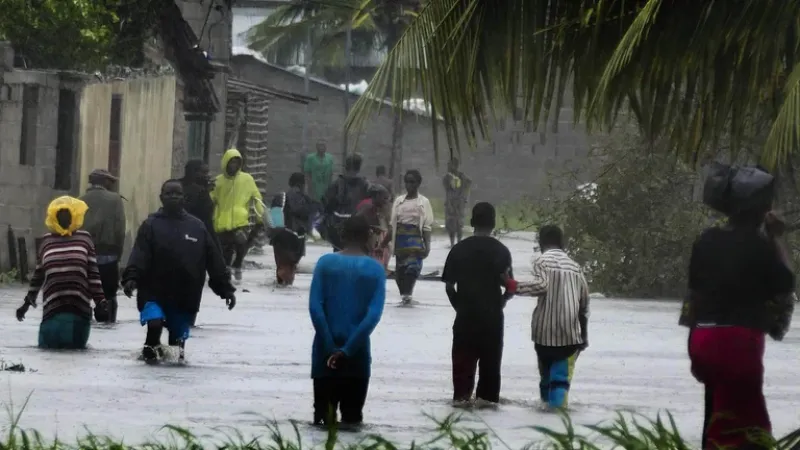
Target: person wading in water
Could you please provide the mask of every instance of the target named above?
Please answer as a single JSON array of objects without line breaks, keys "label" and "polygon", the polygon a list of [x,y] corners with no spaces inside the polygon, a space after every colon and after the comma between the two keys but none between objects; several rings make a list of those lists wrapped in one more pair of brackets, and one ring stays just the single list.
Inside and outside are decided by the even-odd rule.
[{"label": "person wading in water", "polygon": [[341,175],[331,184],[326,192],[323,203],[325,216],[325,238],[333,247],[336,252],[342,248],[340,236],[342,223],[357,212],[357,207],[368,195],[369,182],[360,174],[362,163],[361,155],[354,154],[347,157],[345,161],[345,173]]},{"label": "person wading in water", "polygon": [[516,284],[513,279],[511,254],[507,247],[491,236],[496,221],[494,208],[491,204],[483,202],[475,205],[472,212],[471,225],[474,230],[474,235],[455,245],[448,255],[442,274],[442,281],[446,283],[446,292],[456,314],[453,330],[452,357],[453,395],[454,407],[465,407],[470,405],[475,382],[476,365],[480,369],[475,402],[477,407],[498,406],[500,396],[504,327],[504,308],[507,302],[514,294]]},{"label": "person wading in water", "polygon": [[108,303],[105,298],[92,237],[88,232],[80,230],[88,207],[83,201],[65,196],[52,200],[47,210],[46,226],[51,232],[43,236],[37,255],[37,264],[30,282],[30,287],[23,304],[16,312],[17,320],[23,321],[31,305],[35,308],[38,294],[42,291],[43,315],[39,330],[38,347],[45,349],[85,349],[90,333],[93,301],[97,309],[107,314]]},{"label": "person wading in water", "polygon": [[[221,250],[221,246],[213,227],[214,205],[209,192],[213,189],[213,183],[209,175],[209,169],[207,164],[200,160],[191,160],[186,163],[184,177],[180,180],[184,191],[185,200],[184,205],[186,212],[194,216],[202,221],[211,235],[214,242]],[[196,327],[197,313],[192,317],[191,326]]]},{"label": "person wading in water", "polygon": [[260,225],[264,217],[265,207],[261,194],[252,176],[242,171],[243,160],[239,151],[235,149],[228,149],[223,156],[221,164],[224,172],[216,177],[211,197],[215,205],[214,222],[214,227],[218,235],[226,264],[232,268],[232,272],[236,281],[242,281],[242,266],[248,250],[248,242],[250,234],[250,207],[254,207],[256,211],[256,226]]},{"label": "person wading in water", "polygon": [[389,192],[381,185],[375,184],[369,186],[369,197],[361,202],[358,207],[358,214],[364,216],[371,227],[372,233],[369,245],[370,254],[386,268],[389,258],[390,227],[389,223],[391,219],[390,202]]},{"label": "person wading in water", "polygon": [[305,254],[306,234],[310,227],[311,216],[318,208],[318,203],[304,193],[305,176],[301,173],[295,173],[290,176],[288,191],[277,196],[273,200],[272,209],[276,210],[283,225],[269,230],[270,238],[270,244],[273,248],[276,265],[276,281],[279,286],[289,286],[293,284],[299,263]]},{"label": "person wading in water", "polygon": [[210,277],[209,286],[217,295],[226,300],[229,310],[236,305],[235,289],[230,282],[230,276],[217,246],[202,221],[186,212],[183,207],[184,194],[180,180],[168,180],[163,184],[160,196],[162,208],[147,218],[139,228],[129,261],[123,275],[123,286],[126,296],[131,297],[133,290],[137,291],[137,302],[142,326],[147,326],[147,333],[142,353],[143,360],[148,363],[156,363],[162,355],[161,338],[164,327],[168,329],[168,345],[179,347],[179,360],[183,362],[185,342],[188,338],[192,317],[197,313],[206,279],[206,272]]},{"label": "person wading in water", "polygon": [[120,281],[120,272],[119,263],[122,256],[126,235],[126,222],[123,199],[113,188],[119,180],[106,170],[96,169],[89,176],[89,187],[81,199],[88,207],[83,224],[83,230],[91,234],[97,254],[97,261],[105,297],[108,302],[108,314],[104,317],[96,317],[99,322],[115,323],[117,319],[118,302],[117,297]]},{"label": "person wading in water", "polygon": [[728,225],[705,230],[693,244],[689,268],[689,294],[683,308],[679,323],[690,328],[688,348],[692,375],[706,387],[706,407],[702,448],[767,449],[751,440],[759,432],[771,436],[771,424],[763,391],[765,338],[767,334],[780,341],[788,329],[794,305],[795,276],[791,269],[789,253],[783,239],[785,223],[765,206],[737,211],[729,215]]},{"label": "person wading in water", "polygon": [[465,210],[468,201],[469,193],[472,182],[463,172],[459,171],[459,160],[452,157],[448,164],[448,172],[444,175],[443,180],[444,189],[446,194],[445,205],[445,227],[448,233],[451,247],[462,240],[463,234]]},{"label": "person wading in water", "polygon": [[538,239],[542,254],[533,263],[533,281],[526,283],[519,283],[518,291],[520,295],[538,296],[538,302],[532,316],[532,338],[537,356],[540,379],[540,395],[543,405],[549,409],[563,409],[568,407],[568,395],[571,385],[576,359],[588,346],[589,288],[580,265],[570,258],[564,250],[564,239],[562,230],[554,225],[545,225],[538,231]]},{"label": "person wading in water", "polygon": [[341,410],[341,423],[348,427],[357,427],[363,423],[363,409],[367,395],[371,373],[371,353],[370,336],[380,321],[383,311],[385,300],[386,275],[383,267],[366,253],[371,230],[365,218],[357,215],[346,220],[343,225],[342,234],[343,249],[339,252],[325,254],[318,260],[313,275],[309,297],[310,316],[315,332],[312,350],[312,362],[311,375],[313,379],[314,401],[314,424],[335,427],[337,410]]},{"label": "person wading in water", "polygon": [[430,254],[431,237],[434,215],[430,202],[426,197],[418,192],[423,178],[418,170],[409,170],[404,178],[406,193],[396,198],[392,210],[390,243],[394,244],[394,254],[396,258],[395,280],[402,299],[402,305],[408,306],[412,304],[412,296],[416,282],[421,274],[424,259]]}]

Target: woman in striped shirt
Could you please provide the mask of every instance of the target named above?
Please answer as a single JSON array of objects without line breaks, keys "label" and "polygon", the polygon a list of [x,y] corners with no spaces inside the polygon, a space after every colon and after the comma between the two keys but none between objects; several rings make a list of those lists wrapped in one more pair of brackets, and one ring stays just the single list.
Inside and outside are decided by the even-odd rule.
[{"label": "woman in striped shirt", "polygon": [[40,291],[42,292],[43,316],[39,331],[38,344],[40,348],[53,349],[85,349],[89,337],[93,302],[101,309],[107,307],[97,264],[95,250],[91,235],[84,231],[78,230],[82,225],[87,206],[83,201],[65,196],[54,200],[48,207],[46,225],[51,232],[43,236],[37,255],[37,265],[30,283],[30,288],[23,305],[17,310],[17,319],[23,321],[30,306],[36,307],[36,300]]}]

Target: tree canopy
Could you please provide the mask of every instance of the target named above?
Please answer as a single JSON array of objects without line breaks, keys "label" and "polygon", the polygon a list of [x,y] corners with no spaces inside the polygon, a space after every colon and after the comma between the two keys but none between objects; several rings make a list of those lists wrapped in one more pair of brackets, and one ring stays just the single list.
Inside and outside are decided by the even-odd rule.
[{"label": "tree canopy", "polygon": [[[311,51],[311,65],[341,66],[345,64],[345,42],[348,26],[351,30],[351,47],[353,54],[367,54],[372,51],[392,47],[420,7],[420,0],[295,0],[279,7],[262,22],[247,31],[248,47],[265,54],[275,52],[281,60],[298,55],[304,50]],[[310,49],[306,48],[310,40]]]},{"label": "tree canopy", "polygon": [[735,156],[746,151],[771,168],[786,161],[800,141],[800,65],[798,60],[800,0],[731,0],[725,1],[649,0],[430,0],[390,53],[370,85],[368,93],[355,105],[347,124],[351,129],[363,126],[377,106],[366,99],[389,90],[398,109],[402,101],[420,92],[443,120],[432,125],[445,127],[449,146],[457,148],[489,133],[492,120],[515,111],[537,124],[557,121],[557,112],[571,100],[576,120],[584,121],[589,128],[611,128],[620,110],[632,111],[644,135],[652,141],[667,139],[669,148],[688,161],[697,163],[727,150]]},{"label": "tree canopy", "polygon": [[36,68],[91,70],[103,69],[110,64],[137,66],[143,62],[142,46],[145,38],[163,9],[170,2],[163,0],[0,0],[0,39],[11,41],[17,53],[29,67]]}]

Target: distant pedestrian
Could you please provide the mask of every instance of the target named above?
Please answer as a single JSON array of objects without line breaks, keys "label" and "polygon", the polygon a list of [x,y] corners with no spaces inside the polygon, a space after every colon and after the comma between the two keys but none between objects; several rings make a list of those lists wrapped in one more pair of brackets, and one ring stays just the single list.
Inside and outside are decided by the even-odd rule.
[{"label": "distant pedestrian", "polygon": [[108,302],[108,312],[105,317],[99,316],[97,321],[112,323],[116,323],[118,306],[117,295],[119,287],[120,272],[119,263],[123,253],[126,236],[126,222],[123,199],[113,188],[119,180],[105,169],[95,169],[89,176],[89,187],[81,199],[88,207],[83,223],[83,230],[91,234],[95,247],[96,257],[105,296]]},{"label": "distant pedestrian", "polygon": [[340,238],[342,223],[357,212],[358,205],[368,197],[369,182],[361,175],[362,157],[356,153],[347,157],[345,161],[345,173],[341,175],[328,187],[323,200],[325,219],[325,239],[337,250],[341,249],[343,245]]},{"label": "distant pedestrian", "polygon": [[[221,250],[221,246],[213,226],[214,208],[214,203],[211,197],[210,193],[213,188],[213,183],[210,178],[208,165],[204,162],[200,160],[189,160],[185,166],[185,170],[184,177],[180,180],[183,187],[185,199],[185,208],[186,212],[194,216],[202,221],[211,235],[214,242]],[[195,314],[191,322],[192,328],[196,326],[197,315]]]},{"label": "distant pedestrian", "polygon": [[353,216],[344,222],[342,232],[343,249],[339,252],[322,255],[316,264],[309,294],[310,314],[315,331],[312,353],[312,374],[314,390],[314,424],[329,426],[335,426],[337,410],[341,411],[341,424],[350,427],[357,427],[363,423],[363,409],[367,395],[371,373],[371,353],[370,336],[381,319],[385,301],[386,274],[382,266],[365,252],[370,234],[369,226],[364,216]]},{"label": "distant pedestrian", "polygon": [[316,145],[316,152],[308,155],[305,159],[303,168],[306,178],[306,186],[308,189],[308,195],[316,201],[322,201],[328,188],[333,180],[333,176],[334,158],[327,151],[326,143],[320,140]]},{"label": "distant pedestrian", "polygon": [[366,218],[371,228],[371,238],[369,244],[370,254],[386,268],[389,258],[389,246],[391,238],[391,232],[390,234],[391,209],[389,193],[383,186],[376,184],[372,184],[369,188],[369,198],[364,200],[359,204],[358,213]]},{"label": "distant pedestrian", "polygon": [[763,391],[765,342],[767,333],[776,340],[781,340],[788,330],[794,306],[795,275],[791,269],[790,254],[784,241],[785,223],[766,206],[749,208],[729,215],[728,225],[709,228],[702,232],[693,245],[689,267],[688,294],[679,323],[690,328],[688,348],[692,375],[705,385],[706,399],[702,449],[728,448],[745,449],[774,448],[756,444],[753,438],[772,436],[771,423]]},{"label": "distant pedestrian", "polygon": [[588,347],[589,292],[587,283],[579,264],[569,257],[564,250],[563,233],[559,227],[552,225],[545,225],[539,230],[538,239],[542,254],[533,263],[533,281],[519,284],[518,293],[529,295],[538,296],[538,303],[533,313],[532,324],[532,337],[537,355],[540,377],[540,395],[543,403],[553,409],[562,409],[568,406],[568,395],[573,374],[575,362],[580,352]]},{"label": "distant pedestrian", "polygon": [[219,238],[225,262],[230,267],[236,281],[242,281],[242,265],[249,248],[250,226],[250,211],[253,206],[256,212],[256,227],[260,226],[264,217],[265,207],[261,194],[252,176],[242,171],[243,160],[239,151],[235,149],[228,149],[222,157],[222,167],[223,173],[217,176],[211,194],[215,207],[214,220],[214,228]]},{"label": "distant pedestrian", "polygon": [[451,248],[457,242],[461,241],[463,236],[464,218],[466,206],[468,202],[469,193],[472,183],[471,179],[459,170],[459,160],[453,156],[448,164],[448,171],[443,178],[443,183],[445,191],[445,227],[449,235]]},{"label": "distant pedestrian", "polygon": [[213,223],[214,217],[214,202],[210,194],[214,187],[214,183],[210,176],[209,168],[207,164],[201,160],[189,160],[185,166],[184,177],[180,179],[184,191],[186,212],[200,219],[217,242]]},{"label": "distant pedestrian", "polygon": [[496,221],[494,208],[491,204],[483,202],[475,205],[472,212],[471,225],[474,229],[474,235],[455,245],[448,255],[442,274],[442,279],[446,284],[446,292],[456,313],[453,329],[452,360],[453,388],[453,401],[455,407],[465,407],[470,405],[475,382],[476,365],[480,370],[475,403],[478,407],[498,405],[500,396],[504,327],[504,307],[515,291],[515,284],[513,280],[512,259],[509,249],[491,235]]},{"label": "distant pedestrian", "polygon": [[210,277],[209,286],[217,295],[226,300],[229,310],[236,306],[235,289],[230,282],[230,277],[218,248],[209,232],[201,220],[187,213],[183,207],[185,200],[181,180],[168,180],[162,186],[160,197],[162,208],[147,218],[139,227],[133,249],[123,276],[124,292],[129,298],[136,289],[141,324],[148,327],[142,354],[143,361],[154,364],[162,356],[161,337],[164,328],[168,329],[168,345],[179,347],[179,360],[183,362],[185,343],[190,335],[191,320],[198,311],[207,273]]},{"label": "distant pedestrian", "polygon": [[391,241],[396,259],[395,272],[395,278],[402,300],[402,305],[411,305],[414,288],[417,280],[421,274],[424,259],[430,254],[431,244],[431,236],[434,219],[434,214],[429,200],[419,192],[422,176],[418,170],[409,170],[404,177],[406,192],[395,199],[392,210],[391,229],[393,236]]},{"label": "distant pedestrian", "polygon": [[89,232],[80,230],[88,207],[83,201],[65,196],[54,200],[49,204],[45,223],[50,232],[44,235],[38,250],[36,267],[30,282],[30,288],[22,306],[16,312],[17,320],[22,321],[31,306],[35,308],[38,294],[42,291],[43,315],[39,329],[38,346],[45,349],[85,349],[90,333],[93,301],[98,311],[108,309],[96,260],[95,247]]},{"label": "distant pedestrian", "polygon": [[276,265],[276,280],[278,285],[288,286],[293,284],[299,262],[305,255],[305,244],[307,232],[310,228],[310,217],[318,208],[318,204],[304,192],[305,180],[303,173],[295,173],[290,176],[288,191],[277,195],[273,200],[272,207],[279,216],[281,223],[269,230],[270,244],[273,248]]},{"label": "distant pedestrian", "polygon": [[394,189],[393,180],[387,176],[387,168],[383,165],[379,165],[376,169],[376,177],[375,184],[378,184],[382,186],[388,191],[389,195],[390,201],[394,199]]}]

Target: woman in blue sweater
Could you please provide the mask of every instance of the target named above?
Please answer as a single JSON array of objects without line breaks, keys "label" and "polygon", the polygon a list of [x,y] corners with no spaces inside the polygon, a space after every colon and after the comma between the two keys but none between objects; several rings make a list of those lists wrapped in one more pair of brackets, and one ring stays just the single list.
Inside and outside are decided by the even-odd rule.
[{"label": "woman in blue sweater", "polygon": [[314,421],[316,425],[332,426],[336,423],[337,409],[341,412],[342,425],[355,428],[363,422],[363,408],[367,395],[371,366],[371,353],[370,336],[380,320],[384,309],[386,276],[384,269],[379,262],[369,256],[367,247],[370,236],[370,226],[363,216],[352,216],[345,221],[342,230],[343,249],[339,252],[324,255],[317,262],[313,276],[310,292],[310,315],[315,331],[312,353],[312,374],[314,390]]}]

